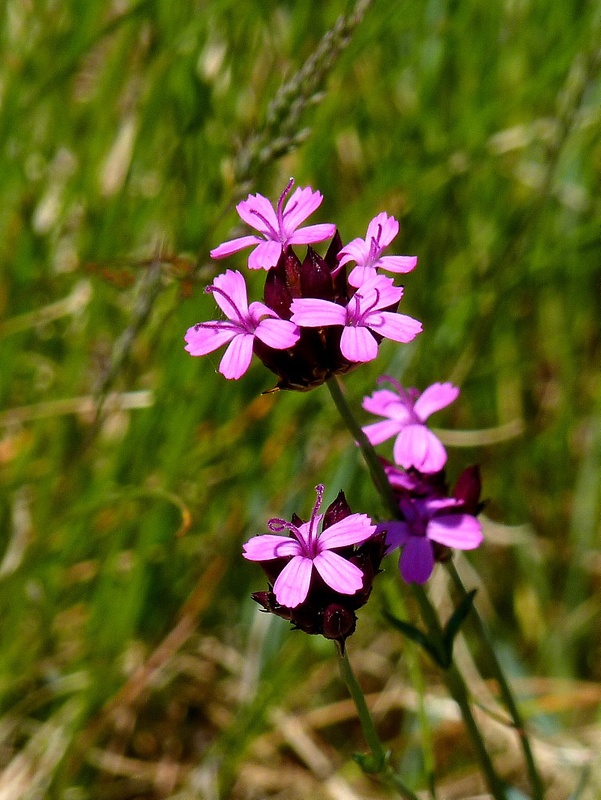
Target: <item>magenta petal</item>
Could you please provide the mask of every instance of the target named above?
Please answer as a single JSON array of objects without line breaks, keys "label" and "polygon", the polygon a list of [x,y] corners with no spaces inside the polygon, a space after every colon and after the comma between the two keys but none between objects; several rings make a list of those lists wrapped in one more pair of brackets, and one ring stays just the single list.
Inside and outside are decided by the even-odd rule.
[{"label": "magenta petal", "polygon": [[385,256],[380,258],[378,265],[381,268],[392,272],[405,274],[413,270],[417,264],[418,258],[415,256]]},{"label": "magenta petal", "polygon": [[366,263],[369,256],[370,248],[364,239],[356,238],[340,250],[337,257],[340,265],[344,265],[350,261],[354,261],[363,266]]},{"label": "magenta petal", "polygon": [[377,445],[391,438],[399,433],[400,427],[397,421],[387,419],[363,427],[362,429],[365,434],[372,445]]},{"label": "magenta petal", "polygon": [[268,346],[275,349],[286,349],[293,346],[300,339],[300,332],[297,326],[293,323],[287,320],[269,318],[261,321],[255,331],[255,336]]},{"label": "magenta petal", "polygon": [[229,379],[239,379],[247,370],[252,359],[254,335],[241,333],[234,338],[227,349],[220,363],[219,372]]},{"label": "magenta petal", "polygon": [[415,402],[414,409],[423,422],[433,413],[444,408],[450,404],[456,399],[460,392],[459,388],[448,382],[446,383],[436,383],[428,387]]},{"label": "magenta petal", "polygon": [[[403,287],[394,286],[393,279],[385,276],[376,274],[374,277],[362,284],[361,288],[355,296],[361,299],[360,305],[362,312],[373,309],[374,313],[380,309],[388,307],[400,301],[404,292]],[[349,308],[354,308],[355,304],[352,299],[349,304]]]},{"label": "magenta petal", "polygon": [[336,231],[336,226],[333,224],[315,224],[317,225],[307,226],[297,230],[286,240],[290,244],[309,244],[322,241],[328,238],[333,237]]},{"label": "magenta petal", "polygon": [[476,517],[468,514],[449,514],[431,519],[428,524],[427,531],[427,536],[431,539],[449,547],[466,550],[473,549],[479,546],[483,539],[481,524]]},{"label": "magenta petal", "polygon": [[309,187],[302,188],[298,187],[290,197],[285,206],[283,217],[283,234],[289,239],[295,231],[319,206],[322,202],[323,198],[319,191],[314,191]]},{"label": "magenta petal", "polygon": [[366,238],[366,243],[370,246],[372,238],[376,239],[381,250],[386,246],[391,243],[393,239],[397,236],[399,228],[399,223],[394,217],[390,216],[385,212],[381,212],[371,220],[368,226]]},{"label": "magenta petal", "polygon": [[376,325],[369,320],[369,327],[375,330],[381,335],[389,339],[402,343],[407,343],[413,340],[422,330],[422,323],[409,316],[397,313],[382,311],[373,316],[377,319]]},{"label": "magenta petal", "polygon": [[216,303],[226,315],[230,319],[236,322],[239,322],[240,315],[244,317],[248,315],[248,308],[247,289],[244,277],[239,271],[226,270],[226,272],[215,277],[213,282],[213,286],[220,290],[212,293]]},{"label": "magenta petal", "polygon": [[185,336],[185,340],[188,345],[184,348],[193,356],[202,356],[214,351],[222,345],[232,340],[239,333],[236,329],[232,329],[231,324],[225,324],[221,328],[219,322],[209,323],[212,327],[193,327],[189,328]]},{"label": "magenta petal", "polygon": [[340,348],[343,356],[351,362],[367,362],[376,358],[378,351],[378,345],[374,337],[366,328],[362,327],[347,326],[343,330],[340,343]]},{"label": "magenta petal", "polygon": [[300,555],[301,548],[298,542],[293,538],[271,534],[267,534],[254,537],[243,545],[243,555],[247,560],[256,561],[270,560],[283,557]]},{"label": "magenta petal", "polygon": [[376,268],[371,266],[356,266],[351,272],[348,277],[348,283],[352,286],[358,288],[362,287],[365,283],[377,275]]},{"label": "magenta petal", "polygon": [[406,426],[399,434],[395,443],[393,452],[395,463],[408,470],[412,466],[420,471],[428,474],[440,471],[445,465],[447,458],[446,450],[438,438],[422,424],[412,424]]},{"label": "magenta petal", "polygon": [[313,562],[314,565],[326,584],[331,587],[334,591],[344,594],[353,594],[363,587],[363,573],[360,568],[350,562],[339,555],[328,550],[326,550],[316,556]]},{"label": "magenta petal", "polygon": [[409,410],[402,402],[398,394],[388,389],[383,389],[374,391],[371,396],[365,396],[362,405],[365,410],[375,415],[386,416],[396,419],[405,424],[411,422],[411,414]]},{"label": "magenta petal", "polygon": [[241,201],[236,207],[239,216],[250,226],[260,231],[269,238],[272,238],[274,233],[278,231],[278,223],[276,215],[271,202],[261,194],[249,195],[245,201]]},{"label": "magenta petal", "polygon": [[278,602],[282,605],[289,608],[294,608],[300,604],[306,599],[309,589],[313,567],[313,562],[308,558],[301,556],[295,556],[284,568],[275,582],[273,589],[275,595]]},{"label": "magenta petal", "polygon": [[328,549],[332,549],[349,545],[362,543],[368,539],[375,531],[376,527],[368,516],[364,514],[352,514],[327,528],[320,534],[320,543]]},{"label": "magenta petal", "polygon": [[251,269],[263,269],[268,270],[276,265],[282,252],[282,246],[280,242],[272,241],[267,241],[260,244],[253,250],[249,257],[248,266]]},{"label": "magenta petal", "polygon": [[252,235],[246,236],[227,241],[210,251],[210,256],[215,259],[221,259],[241,250],[254,245],[263,241],[263,240],[256,236]]},{"label": "magenta petal", "polygon": [[292,314],[291,321],[301,327],[318,327],[334,325],[344,325],[346,318],[346,312],[345,308],[328,300],[312,298],[299,298],[292,301],[290,308]]},{"label": "magenta petal", "polygon": [[422,584],[426,582],[432,573],[434,565],[434,558],[432,546],[430,542],[427,538],[423,537],[412,536],[405,545],[402,552],[400,562],[400,568],[401,574],[406,582]]}]

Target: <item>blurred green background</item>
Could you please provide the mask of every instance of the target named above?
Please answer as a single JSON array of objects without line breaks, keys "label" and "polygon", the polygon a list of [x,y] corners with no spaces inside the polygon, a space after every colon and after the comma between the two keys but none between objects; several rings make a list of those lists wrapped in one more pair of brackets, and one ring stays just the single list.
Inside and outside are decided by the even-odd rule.
[{"label": "blurred green background", "polygon": [[[224,265],[211,263],[208,250],[238,232],[234,204],[252,190],[276,199],[290,177],[323,192],[324,202],[312,221],[335,221],[345,242],[364,234],[370,218],[384,210],[401,220],[401,233],[390,252],[419,255],[418,269],[406,277],[403,310],[423,321],[425,331],[410,347],[384,342],[377,360],[344,379],[362,423],[361,399],[385,372],[421,389],[437,380],[453,380],[463,388],[459,401],[436,418],[448,445],[451,480],[467,463],[481,463],[486,498],[485,545],[459,564],[469,585],[480,586],[479,601],[509,671],[529,698],[528,716],[547,747],[544,768],[558,798],[568,796],[601,736],[601,541],[599,530],[601,459],[601,81],[601,5],[597,2],[382,0],[358,3],[130,0],[3,0],[0,13],[0,514],[1,521],[0,792],[3,798],[190,798],[336,797],[332,775],[356,798],[389,795],[360,774],[350,755],[365,748],[337,677],[330,643],[289,632],[286,623],[258,614],[248,594],[265,586],[259,568],[241,559],[241,544],[273,515],[309,514],[317,482],[325,482],[328,502],[343,488],[354,511],[382,512],[361,460],[324,387],[307,394],[261,395],[275,380],[257,361],[239,382],[227,382],[216,371],[220,355],[192,360],[182,348],[187,327],[216,313],[203,288]],[[434,700],[440,676],[381,621],[381,599],[399,581],[393,556],[349,646],[368,692],[423,681]],[[424,788],[429,754],[409,700],[381,713],[382,731],[401,759],[408,783]],[[469,750],[453,749],[457,723],[431,711],[437,774],[451,796],[463,797],[474,769]],[[295,723],[316,750],[303,751]],[[263,275],[248,276],[258,299]],[[245,265],[245,253],[227,260],[232,269]],[[432,586],[445,596],[443,575]]]}]

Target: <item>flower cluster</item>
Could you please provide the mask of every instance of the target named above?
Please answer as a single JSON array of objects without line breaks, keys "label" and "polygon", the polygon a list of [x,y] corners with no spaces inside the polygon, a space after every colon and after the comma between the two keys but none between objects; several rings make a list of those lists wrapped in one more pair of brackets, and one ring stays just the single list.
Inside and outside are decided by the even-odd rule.
[{"label": "flower cluster", "polygon": [[[354,632],[356,623],[355,611],[366,603],[371,591],[373,579],[377,573],[385,550],[384,535],[376,533],[376,527],[366,514],[352,514],[343,492],[329,505],[324,514],[319,514],[324,492],[323,484],[316,487],[317,499],[309,521],[305,523],[295,514],[290,522],[277,518],[270,519],[268,526],[273,533],[254,537],[244,545],[244,558],[260,563],[270,582],[269,591],[255,592],[252,598],[266,610],[288,620],[297,628],[311,634],[320,634],[343,644],[347,637]],[[286,530],[290,535],[280,535]]]},{"label": "flower cluster", "polygon": [[[344,247],[334,224],[321,224],[299,227],[322,203],[322,195],[308,187],[298,189],[286,200],[293,186],[292,178],[274,208],[261,194],[251,195],[236,206],[240,217],[261,234],[244,236],[224,243],[211,252],[212,258],[222,258],[254,245],[248,261],[249,269],[267,269],[263,302],[249,303],[245,281],[241,272],[229,270],[217,277],[207,291],[213,294],[226,319],[199,323],[188,330],[185,337],[187,351],[194,356],[206,355],[223,345],[229,344],[218,369],[226,378],[239,379],[249,367],[253,352],[278,377],[277,388],[307,390],[376,357],[381,339],[386,338],[402,343],[411,342],[422,329],[420,321],[396,311],[404,292],[391,279],[379,273],[378,268],[401,274],[415,268],[417,258],[409,256],[382,256],[382,252],[398,233],[398,221],[382,212],[370,222],[365,239],[356,238]],[[323,259],[310,245],[333,237]],[[301,262],[291,246],[308,244],[306,258]],[[347,280],[346,266],[350,261],[356,264]]]},{"label": "flower cluster", "polygon": [[374,446],[396,435],[393,455],[397,466],[385,462],[385,471],[398,503],[399,518],[378,525],[378,530],[386,532],[387,554],[401,546],[400,573],[407,582],[423,584],[431,576],[435,562],[450,557],[450,548],[474,549],[482,542],[482,529],[476,515],[481,509],[479,472],[476,467],[469,468],[462,473],[452,494],[448,490],[444,474],[447,455],[443,444],[426,426],[426,419],[433,413],[447,406],[457,398],[460,389],[449,383],[434,383],[421,394],[415,389],[405,390],[395,379],[384,377],[396,390],[379,390],[364,399],[363,408],[386,419],[362,428]]}]

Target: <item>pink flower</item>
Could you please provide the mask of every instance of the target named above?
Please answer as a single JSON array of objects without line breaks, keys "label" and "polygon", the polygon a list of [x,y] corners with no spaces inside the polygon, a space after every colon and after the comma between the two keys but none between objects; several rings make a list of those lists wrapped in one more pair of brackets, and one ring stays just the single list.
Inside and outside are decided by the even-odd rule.
[{"label": "pink flower", "polygon": [[358,287],[375,275],[378,267],[397,273],[408,273],[417,265],[417,256],[385,256],[381,255],[386,246],[390,244],[398,233],[399,225],[396,219],[383,212],[372,219],[368,226],[366,239],[357,238],[341,249],[338,256],[340,266],[354,260],[357,265],[351,272],[348,278],[349,285]]},{"label": "pink flower", "polygon": [[325,489],[322,484],[316,487],[317,500],[309,521],[298,525],[278,518],[271,519],[267,526],[274,532],[289,531],[293,536],[285,536],[268,534],[254,537],[244,545],[244,558],[259,562],[283,558],[291,558],[276,578],[273,589],[277,602],[283,606],[292,609],[304,602],[308,595],[314,568],[329,587],[340,594],[353,595],[363,587],[364,577],[363,570],[333,550],[364,542],[372,536],[376,528],[366,514],[352,514],[336,522],[318,534],[318,527],[324,515],[318,513]]},{"label": "pink flower", "polygon": [[246,284],[241,272],[228,270],[215,278],[212,286],[207,287],[206,291],[213,294],[217,303],[226,316],[228,320],[200,323],[188,329],[185,338],[187,345],[185,349],[193,356],[202,356],[214,351],[223,344],[230,343],[221,361],[219,371],[228,379],[239,379],[247,370],[251,361],[255,337],[271,348],[280,350],[290,348],[298,341],[300,334],[296,325],[289,321],[280,319],[277,314],[263,303],[255,302],[248,305]]},{"label": "pink flower", "polygon": [[321,193],[310,188],[297,188],[284,207],[284,201],[295,182],[291,179],[279,199],[275,213],[269,200],[260,194],[250,195],[236,206],[239,215],[247,224],[259,231],[262,236],[250,235],[227,241],[211,251],[211,257],[218,259],[223,258],[250,246],[257,245],[249,257],[248,266],[252,269],[269,269],[277,264],[283,250],[293,244],[309,244],[322,241],[334,235],[337,226],[330,224],[320,224],[298,228],[319,206],[323,199]]},{"label": "pink flower", "polygon": [[364,398],[363,409],[387,419],[366,426],[362,428],[372,445],[376,445],[396,435],[393,453],[395,462],[406,469],[413,467],[423,473],[432,473],[440,471],[446,463],[447,455],[444,447],[440,441],[426,426],[425,422],[431,414],[447,406],[457,398],[460,390],[450,383],[436,383],[427,388],[421,395],[416,389],[405,390],[393,379],[385,377],[397,390],[379,390],[374,392],[371,397]]},{"label": "pink flower", "polygon": [[351,362],[367,362],[377,357],[378,341],[373,334],[404,343],[410,342],[422,329],[421,323],[411,317],[382,309],[393,307],[400,301],[403,294],[403,287],[394,287],[392,279],[383,276],[375,275],[363,284],[350,299],[346,306],[322,299],[302,298],[293,300],[290,308],[292,312],[291,320],[301,327],[319,328],[339,325],[343,327],[340,343],[341,354]]},{"label": "pink flower", "polygon": [[401,498],[399,506],[404,519],[379,524],[378,528],[386,530],[387,554],[399,546],[403,547],[399,565],[402,576],[406,582],[423,584],[431,575],[435,561],[433,542],[452,548],[467,550],[477,548],[481,543],[483,538],[481,525],[475,516],[454,510],[462,506],[461,501],[453,498]]}]

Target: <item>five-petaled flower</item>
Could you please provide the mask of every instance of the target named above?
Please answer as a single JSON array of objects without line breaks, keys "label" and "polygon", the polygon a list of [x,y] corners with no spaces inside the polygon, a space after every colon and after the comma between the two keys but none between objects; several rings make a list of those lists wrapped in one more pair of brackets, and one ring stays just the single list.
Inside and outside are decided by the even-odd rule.
[{"label": "five-petaled flower", "polygon": [[349,300],[346,306],[323,299],[301,298],[293,300],[290,307],[292,313],[291,321],[302,327],[322,328],[329,326],[343,326],[340,344],[341,354],[351,362],[366,362],[376,358],[378,350],[378,340],[373,334],[404,343],[412,341],[422,329],[421,323],[410,316],[387,310],[396,306],[403,294],[403,287],[394,287],[392,279],[379,275],[375,275],[364,283]]},{"label": "five-petaled flower", "polygon": [[248,305],[246,284],[241,272],[228,270],[215,278],[212,286],[207,287],[206,291],[213,294],[217,303],[226,316],[227,320],[200,323],[188,329],[185,338],[187,345],[185,349],[193,356],[200,356],[208,354],[224,344],[230,343],[221,361],[219,371],[228,379],[239,379],[247,370],[251,361],[255,337],[270,347],[276,349],[286,349],[293,346],[299,339],[300,334],[296,325],[288,320],[283,320],[272,310],[263,303],[255,302]]},{"label": "five-petaled flower", "polygon": [[462,511],[463,503],[460,499],[445,497],[434,497],[416,498],[407,496],[399,499],[399,508],[404,519],[378,524],[378,530],[386,530],[387,554],[398,547],[403,547],[399,565],[401,574],[406,582],[423,584],[431,575],[435,561],[434,542],[448,547],[466,550],[478,547],[483,540],[481,524],[476,517]]},{"label": "five-petaled flower", "polygon": [[309,244],[322,241],[334,235],[337,226],[330,224],[319,224],[298,228],[319,207],[323,198],[319,191],[314,191],[309,187],[296,189],[284,207],[284,202],[295,181],[291,179],[279,199],[275,212],[269,200],[261,194],[251,195],[236,206],[239,216],[249,225],[259,231],[262,236],[248,235],[225,242],[210,252],[211,256],[216,259],[223,258],[250,246],[257,245],[249,257],[248,266],[252,269],[264,269],[268,270],[276,265],[283,251],[291,244]]},{"label": "five-petaled flower", "polygon": [[426,420],[431,414],[444,408],[454,401],[459,393],[459,389],[450,383],[434,383],[421,394],[415,389],[406,390],[396,381],[389,377],[384,377],[380,380],[389,382],[395,387],[396,391],[386,389],[376,391],[369,397],[364,398],[363,408],[369,412],[387,418],[362,428],[372,445],[376,445],[396,435],[393,453],[395,462],[406,469],[413,467],[423,473],[434,473],[440,471],[445,465],[447,458],[446,450],[438,438],[426,426]]},{"label": "five-petaled flower", "polygon": [[353,260],[357,264],[348,277],[349,284],[356,287],[362,286],[364,282],[375,275],[378,267],[396,273],[408,273],[417,265],[417,256],[385,256],[381,255],[386,246],[390,244],[397,234],[399,229],[399,223],[395,218],[382,212],[370,221],[365,239],[356,238],[342,248],[338,254],[339,264],[344,265]]},{"label": "five-petaled flower", "polygon": [[[278,518],[269,519],[268,528],[275,533],[253,537],[244,546],[244,558],[259,562],[284,558],[290,559],[279,574],[273,586],[273,592],[278,603],[290,609],[294,609],[306,600],[315,569],[327,586],[343,595],[352,595],[363,588],[364,574],[362,570],[334,550],[365,542],[374,534],[376,527],[366,514],[351,514],[318,532],[319,525],[324,515],[318,513],[325,489],[321,484],[316,487],[317,499],[309,522],[297,524]],[[274,535],[287,529],[293,536]]]}]

